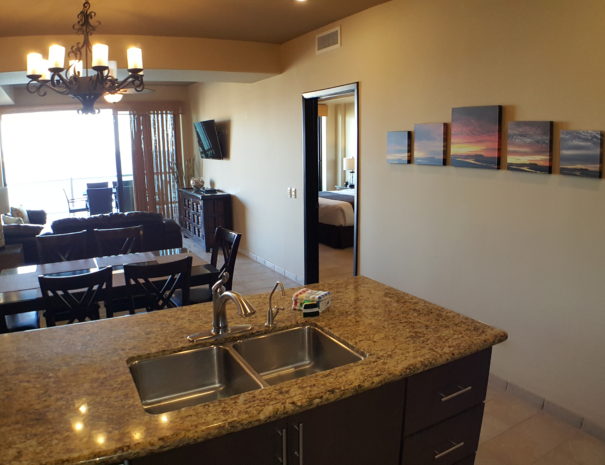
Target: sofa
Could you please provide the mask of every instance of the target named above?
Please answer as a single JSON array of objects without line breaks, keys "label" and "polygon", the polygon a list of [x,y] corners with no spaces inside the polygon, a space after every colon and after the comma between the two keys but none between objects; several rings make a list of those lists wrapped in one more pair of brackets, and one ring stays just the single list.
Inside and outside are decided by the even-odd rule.
[{"label": "sofa", "polygon": [[36,236],[40,234],[44,231],[47,216],[45,210],[27,210],[27,214],[29,218],[29,224],[7,224],[2,226],[6,244],[23,244],[24,264],[33,264],[38,263],[38,253],[36,240]]},{"label": "sofa", "polygon": [[136,226],[140,225],[143,229],[142,250],[148,251],[182,247],[181,227],[172,219],[164,219],[162,215],[157,213],[133,211],[135,212],[102,214],[85,217],[73,217],[56,220],[51,225],[51,231],[44,234],[62,234],[87,230],[87,250],[88,256],[93,257],[98,256],[93,230]]}]

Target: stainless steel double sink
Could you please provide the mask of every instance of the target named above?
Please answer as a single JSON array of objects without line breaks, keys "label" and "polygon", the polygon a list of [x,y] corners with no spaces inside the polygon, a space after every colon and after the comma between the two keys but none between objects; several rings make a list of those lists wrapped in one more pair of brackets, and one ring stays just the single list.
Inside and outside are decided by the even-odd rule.
[{"label": "stainless steel double sink", "polygon": [[158,414],[247,392],[362,360],[364,355],[315,326],[303,325],[225,344],[196,348],[150,358],[140,357],[130,362],[129,367],[144,408],[148,413]]}]

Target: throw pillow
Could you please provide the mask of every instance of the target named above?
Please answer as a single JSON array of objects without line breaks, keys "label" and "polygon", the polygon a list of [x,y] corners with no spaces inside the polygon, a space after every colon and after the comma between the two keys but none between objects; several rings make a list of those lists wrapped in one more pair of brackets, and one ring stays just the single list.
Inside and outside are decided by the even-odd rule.
[{"label": "throw pillow", "polygon": [[22,218],[24,223],[29,223],[29,218],[27,212],[27,210],[23,207],[12,207],[11,206],[10,211],[11,216],[16,217],[20,217]]},{"label": "throw pillow", "polygon": [[24,224],[24,222],[23,218],[19,217],[9,216],[11,215],[2,214],[1,216],[1,220],[2,224],[6,225],[13,224]]}]

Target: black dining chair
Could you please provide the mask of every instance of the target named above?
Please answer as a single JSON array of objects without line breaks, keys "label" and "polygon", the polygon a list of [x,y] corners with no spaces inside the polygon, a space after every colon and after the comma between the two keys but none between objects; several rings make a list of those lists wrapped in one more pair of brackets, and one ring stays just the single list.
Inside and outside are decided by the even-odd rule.
[{"label": "black dining chair", "polygon": [[43,275],[38,277],[44,303],[46,324],[48,327],[55,326],[57,321],[66,321],[70,324],[77,321],[81,322],[87,319],[96,320],[100,318],[98,302],[103,300],[107,317],[112,317],[113,313],[111,308],[112,294],[112,267],[106,267],[97,271],[69,276],[57,276]]},{"label": "black dining chair", "polygon": [[[237,254],[242,234],[227,229],[222,227],[217,227],[215,231],[214,241],[214,245],[211,252],[211,265],[217,268],[220,276],[225,272],[229,272],[229,278],[225,284],[225,290],[232,290],[234,272]],[[180,295],[177,291],[174,301],[181,305],[207,302],[212,301],[212,293],[211,288],[214,283],[211,283],[207,286],[197,286],[190,289],[187,304],[180,300]],[[222,266],[218,268],[219,256],[222,260]]]},{"label": "black dining chair", "polygon": [[159,310],[179,306],[172,299],[176,290],[180,291],[181,301],[188,302],[189,296],[192,256],[166,263],[154,263],[150,264],[140,263],[124,265],[124,276],[131,303],[131,313],[135,312],[136,308],[144,307],[147,311]]},{"label": "black dining chair", "polygon": [[87,247],[87,232],[85,230],[77,232],[60,234],[52,234],[37,236],[36,239],[40,263],[50,263],[88,258]]},{"label": "black dining chair", "polygon": [[[86,203],[86,199],[84,198],[77,199],[69,197],[64,188],[63,190],[68,206],[68,212],[71,214],[79,212],[88,211],[88,207]],[[77,205],[79,201],[79,206]]]},{"label": "black dining chair", "polygon": [[93,233],[95,239],[98,256],[105,256],[125,254],[139,252],[142,250],[142,241],[143,229],[141,225],[129,227],[105,229],[94,229]]},{"label": "black dining chair", "polygon": [[94,215],[107,213],[111,213],[113,210],[113,189],[109,187],[105,187],[103,188],[87,188],[87,194],[88,204],[90,215]]},{"label": "black dining chair", "polygon": [[87,189],[92,188],[105,188],[109,187],[109,183],[107,182],[90,182],[92,183],[87,183]]}]

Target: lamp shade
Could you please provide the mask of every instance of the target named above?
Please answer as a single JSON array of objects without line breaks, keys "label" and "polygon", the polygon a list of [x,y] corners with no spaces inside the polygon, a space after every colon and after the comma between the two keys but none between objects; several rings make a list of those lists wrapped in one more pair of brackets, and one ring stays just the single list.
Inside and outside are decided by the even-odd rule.
[{"label": "lamp shade", "polygon": [[0,188],[0,213],[7,213],[10,211],[10,207],[8,195],[8,188],[3,186],[1,187]]},{"label": "lamp shade", "polygon": [[347,157],[343,159],[343,170],[348,171],[354,171],[355,169],[355,158],[353,157]]}]

